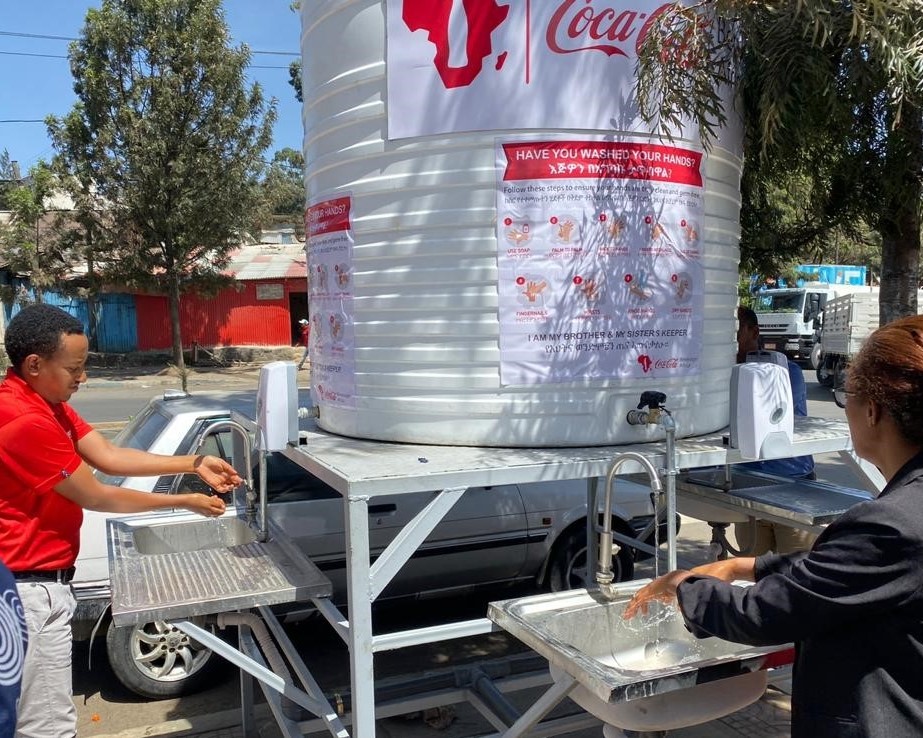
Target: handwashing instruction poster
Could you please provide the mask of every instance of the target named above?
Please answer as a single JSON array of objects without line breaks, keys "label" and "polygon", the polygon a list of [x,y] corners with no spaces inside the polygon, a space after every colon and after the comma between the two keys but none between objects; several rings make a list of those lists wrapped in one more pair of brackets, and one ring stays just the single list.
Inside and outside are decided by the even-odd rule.
[{"label": "handwashing instruction poster", "polygon": [[496,142],[501,384],[518,385],[623,378],[682,376],[698,374],[703,341],[705,283],[701,240],[704,192],[701,151],[690,147],[669,145],[640,137],[522,140]]},{"label": "handwashing instruction poster", "polygon": [[353,239],[350,218],[352,207],[352,196],[345,196],[316,202],[308,207],[305,214],[307,262],[308,266],[308,291],[311,323],[310,344],[312,396],[315,402],[350,407],[356,406],[356,384],[352,251]]}]

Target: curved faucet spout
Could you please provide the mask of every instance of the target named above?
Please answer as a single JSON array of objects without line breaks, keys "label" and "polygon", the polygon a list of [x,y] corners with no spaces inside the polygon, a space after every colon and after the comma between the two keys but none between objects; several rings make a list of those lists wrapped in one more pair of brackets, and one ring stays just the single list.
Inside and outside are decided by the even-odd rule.
[{"label": "curved faucet spout", "polygon": [[614,596],[612,584],[614,577],[611,565],[613,553],[618,551],[618,547],[614,549],[612,533],[612,516],[611,511],[614,480],[620,468],[628,461],[633,461],[639,464],[646,472],[650,480],[651,490],[658,497],[662,492],[662,485],[658,474],[649,460],[638,452],[628,451],[617,456],[610,467],[607,477],[603,511],[603,523],[600,533],[596,579],[601,593],[605,598],[610,599]]},{"label": "curved faucet spout", "polygon": [[256,496],[251,465],[252,445],[249,433],[245,427],[236,421],[227,419],[216,421],[208,426],[200,435],[195,445],[195,452],[199,450],[209,436],[227,430],[237,434],[241,440],[244,450],[244,472],[246,499],[248,516],[255,513]]}]

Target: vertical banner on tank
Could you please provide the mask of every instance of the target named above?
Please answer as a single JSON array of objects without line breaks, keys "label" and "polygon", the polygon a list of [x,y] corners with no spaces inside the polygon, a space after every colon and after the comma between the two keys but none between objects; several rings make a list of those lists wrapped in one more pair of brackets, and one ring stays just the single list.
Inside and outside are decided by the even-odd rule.
[{"label": "vertical banner on tank", "polygon": [[496,147],[498,182],[497,203],[501,384],[514,385],[620,378],[683,376],[699,373],[703,342],[704,296],[701,231],[704,196],[701,150],[655,143],[647,138],[622,137],[498,141]]},{"label": "vertical banner on tank", "polygon": [[307,208],[305,214],[308,290],[311,320],[310,346],[312,395],[315,403],[322,401],[329,405],[352,407],[356,406],[354,313],[353,304],[353,236],[350,219],[352,204],[351,194],[340,197],[316,201]]}]

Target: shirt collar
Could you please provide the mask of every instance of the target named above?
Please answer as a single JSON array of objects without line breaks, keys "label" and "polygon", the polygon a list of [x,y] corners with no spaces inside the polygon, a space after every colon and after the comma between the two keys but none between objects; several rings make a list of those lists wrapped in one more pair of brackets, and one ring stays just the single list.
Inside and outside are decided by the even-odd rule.
[{"label": "shirt collar", "polygon": [[54,409],[52,405],[39,395],[21,376],[15,372],[13,368],[9,367],[2,385],[9,391],[19,400],[23,402],[27,402],[39,407],[46,409]]}]

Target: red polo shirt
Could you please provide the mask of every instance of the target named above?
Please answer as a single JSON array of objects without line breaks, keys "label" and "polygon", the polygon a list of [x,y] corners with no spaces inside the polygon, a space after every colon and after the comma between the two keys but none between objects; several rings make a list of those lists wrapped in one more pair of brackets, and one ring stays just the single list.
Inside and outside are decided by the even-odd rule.
[{"label": "red polo shirt", "polygon": [[76,442],[93,429],[66,403],[50,405],[10,369],[0,387],[0,557],[12,571],[60,569],[73,566],[77,556],[83,512],[79,506],[54,491],[54,486],[76,471],[82,461],[76,449]]}]

